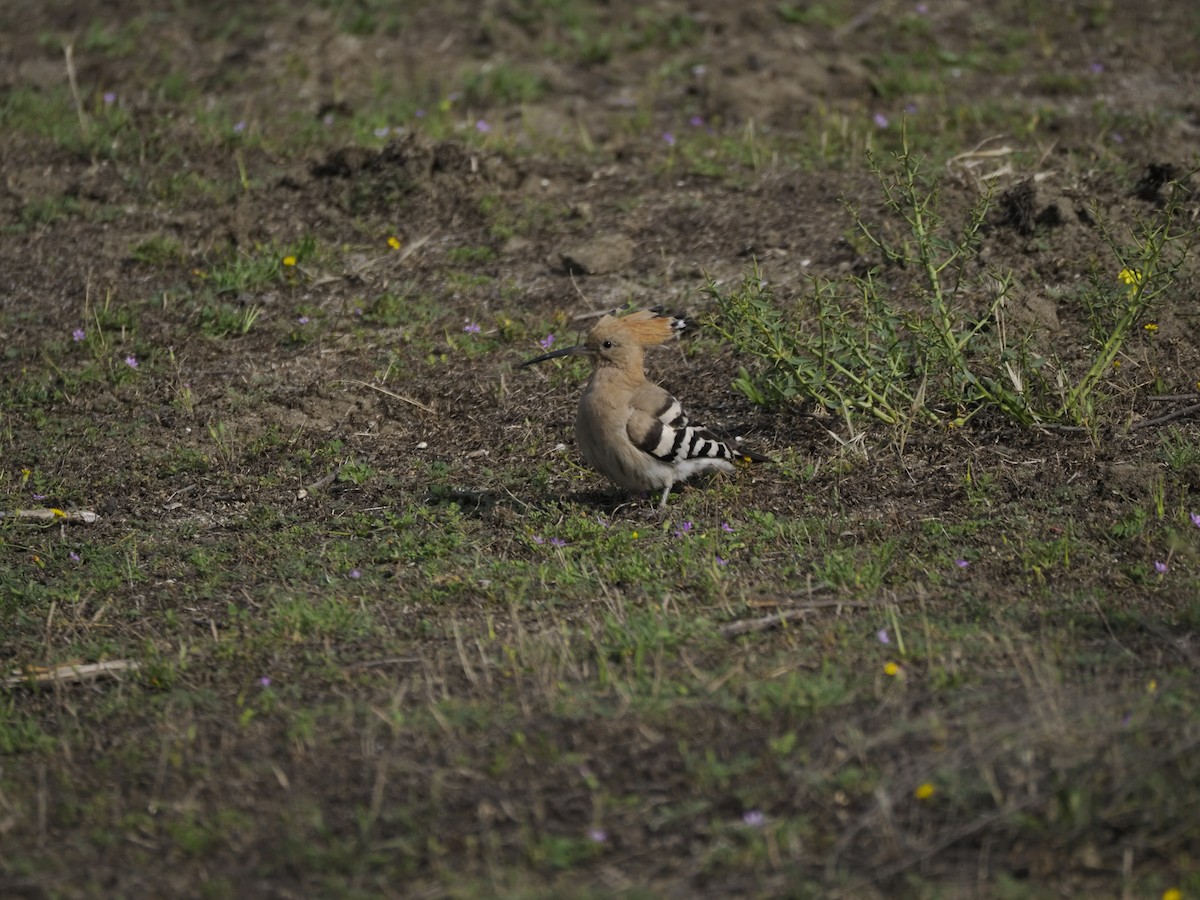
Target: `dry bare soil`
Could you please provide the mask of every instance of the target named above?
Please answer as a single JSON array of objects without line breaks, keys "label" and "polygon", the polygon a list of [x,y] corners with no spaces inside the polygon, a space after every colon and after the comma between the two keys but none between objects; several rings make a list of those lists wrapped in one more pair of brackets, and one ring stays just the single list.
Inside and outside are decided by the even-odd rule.
[{"label": "dry bare soil", "polygon": [[[804,400],[758,407],[732,381],[762,364],[725,342],[707,279],[728,295],[756,265],[798,327],[809,328],[810,279],[872,278],[899,309],[927,302],[910,270],[863,236],[855,218],[899,247],[914,241],[867,164],[911,146],[952,235],[982,195],[992,197],[963,284],[987,271],[1013,275],[1005,322],[1055,365],[1040,387],[1050,398],[1101,356],[1110,325],[1096,298],[1122,298],[1138,226],[1159,222],[1173,195],[1180,234],[1197,225],[1193,171],[1200,128],[1200,9],[1194,2],[638,3],[571,0],[167,4],[13,1],[0,6],[0,592],[0,889],[2,897],[633,896],[1200,897],[1200,518],[1200,283],[1190,261],[1130,326],[1084,414],[1034,428],[987,406],[888,424],[862,411],[846,418]],[[701,421],[744,438],[778,462],[677,491],[662,519],[582,466],[571,433],[583,364],[516,371],[520,360],[573,341],[595,311],[660,304],[689,311],[709,327],[648,365]],[[11,514],[34,507],[98,513],[96,524],[38,524]],[[137,666],[76,682],[53,667],[113,662]],[[987,311],[990,294],[962,289],[964,316]]]}]

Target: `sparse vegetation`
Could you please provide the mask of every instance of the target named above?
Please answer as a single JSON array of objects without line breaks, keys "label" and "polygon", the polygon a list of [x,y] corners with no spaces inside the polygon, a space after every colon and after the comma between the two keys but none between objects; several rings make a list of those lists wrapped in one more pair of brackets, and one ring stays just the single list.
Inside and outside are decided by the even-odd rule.
[{"label": "sparse vegetation", "polygon": [[[490,896],[1191,897],[1200,894],[1194,842],[1200,697],[1192,635],[1200,625],[1200,365],[1194,141],[1179,113],[1197,60],[1195,4],[1001,4],[986,8],[779,2],[766,8],[514,0],[476,11],[373,0],[171,11],[83,1],[66,24],[51,5],[2,13],[0,310],[0,896]],[[598,310],[661,304],[712,324],[647,361],[696,416],[777,460],[674,493],[662,518],[582,466],[571,430],[584,361],[515,370],[518,361],[572,344]]]},{"label": "sparse vegetation", "polygon": [[1013,323],[1015,273],[977,265],[982,231],[992,206],[987,193],[968,212],[961,234],[949,237],[936,183],[922,173],[921,164],[905,140],[890,172],[871,164],[882,187],[886,207],[901,223],[898,237],[888,238],[854,211],[855,224],[880,262],[865,273],[840,280],[813,279],[807,304],[788,316],[757,268],[735,289],[723,291],[710,281],[706,289],[717,303],[717,329],[752,361],[753,373],[744,366],[734,384],[756,404],[789,404],[813,401],[843,419],[852,432],[861,420],[873,418],[906,431],[914,424],[960,427],[981,410],[995,409],[1021,426],[1066,424],[1097,428],[1114,417],[1095,410],[1094,401],[1136,324],[1153,333],[1158,327],[1151,315],[1157,298],[1174,291],[1188,259],[1200,241],[1200,231],[1181,220],[1181,201],[1191,190],[1184,182],[1171,181],[1166,201],[1150,222],[1136,223],[1131,250],[1124,248],[1106,227],[1101,230],[1098,243],[1107,243],[1113,254],[1108,283],[1098,276],[1081,295],[1093,348],[1083,367],[1067,365],[1031,323]]}]

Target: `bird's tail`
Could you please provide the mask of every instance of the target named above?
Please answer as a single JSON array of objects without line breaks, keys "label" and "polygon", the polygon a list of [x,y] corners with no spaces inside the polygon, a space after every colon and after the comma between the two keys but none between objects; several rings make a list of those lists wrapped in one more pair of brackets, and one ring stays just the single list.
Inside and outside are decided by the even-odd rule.
[{"label": "bird's tail", "polygon": [[772,463],[776,461],[771,457],[743,447],[740,438],[730,443],[735,463]]}]

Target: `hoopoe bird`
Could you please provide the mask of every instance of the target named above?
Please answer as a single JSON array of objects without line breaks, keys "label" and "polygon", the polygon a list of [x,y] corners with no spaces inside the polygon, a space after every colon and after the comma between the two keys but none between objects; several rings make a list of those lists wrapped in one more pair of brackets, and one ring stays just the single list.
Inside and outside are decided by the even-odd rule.
[{"label": "hoopoe bird", "polygon": [[663,388],[646,379],[644,368],[644,348],[658,345],[678,335],[687,325],[684,319],[646,309],[623,317],[607,314],[594,325],[583,343],[542,355],[521,364],[520,368],[567,355],[591,356],[594,370],[582,393],[576,419],[576,437],[586,463],[617,484],[633,490],[663,490],[659,509],[664,508],[673,485],[708,470],[733,471],[735,457],[751,461],[769,461],[767,457],[731,445],[698,424],[691,424],[680,402]]}]

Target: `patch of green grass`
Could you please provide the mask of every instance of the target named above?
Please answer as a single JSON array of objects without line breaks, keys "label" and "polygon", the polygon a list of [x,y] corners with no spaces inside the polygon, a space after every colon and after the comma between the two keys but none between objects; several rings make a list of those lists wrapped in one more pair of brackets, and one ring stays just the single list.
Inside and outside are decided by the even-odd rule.
[{"label": "patch of green grass", "polygon": [[529,197],[522,197],[515,203],[496,194],[487,194],[479,199],[479,210],[487,221],[490,235],[496,240],[505,240],[515,236],[532,236],[540,233],[560,223],[562,212],[551,204]]},{"label": "patch of green grass", "polygon": [[135,245],[131,251],[131,257],[138,262],[157,267],[164,267],[182,262],[184,254],[182,244],[176,239],[162,235],[155,235]]},{"label": "patch of green grass", "polygon": [[4,92],[0,105],[0,126],[7,131],[45,137],[62,146],[78,145],[81,139],[79,121],[69,92],[65,85],[50,89],[43,89],[30,86],[16,86]]},{"label": "patch of green grass", "polygon": [[376,35],[394,36],[400,33],[408,19],[409,11],[405,9],[403,4],[397,4],[380,0],[322,0],[320,5],[330,10],[340,29],[348,34],[365,37]]},{"label": "patch of green grass", "polygon": [[217,203],[230,203],[242,189],[234,178],[223,181],[217,180],[195,171],[180,171],[172,169],[166,174],[159,176],[151,175],[150,186],[152,193],[172,206],[187,205],[202,200]]},{"label": "patch of green grass", "polygon": [[651,7],[639,7],[635,13],[633,21],[625,26],[625,43],[628,50],[635,51],[651,48],[674,50],[693,46],[699,42],[703,35],[703,29],[693,16],[686,13]]},{"label": "patch of green grass", "polygon": [[221,301],[212,297],[199,310],[198,323],[202,332],[212,338],[235,337],[247,335],[262,316],[262,307],[255,305],[245,305]]},{"label": "patch of green grass", "polygon": [[11,756],[44,752],[51,749],[56,743],[55,736],[45,731],[39,717],[19,707],[18,702],[20,694],[14,693],[0,697],[0,755]]},{"label": "patch of green grass", "polygon": [[447,260],[454,265],[464,265],[486,263],[495,260],[496,254],[494,250],[487,246],[472,246],[471,245],[452,248],[447,251]]},{"label": "patch of green grass", "polygon": [[1170,428],[1164,432],[1158,450],[1159,456],[1172,471],[1180,472],[1200,464],[1200,447],[1191,436],[1178,428]]},{"label": "patch of green grass", "polygon": [[79,50],[110,58],[122,58],[132,56],[138,49],[140,40],[147,24],[145,19],[134,18],[118,23],[105,20],[96,20],[90,23],[78,41]]},{"label": "patch of green grass", "polygon": [[546,93],[546,85],[541,76],[519,67],[502,63],[486,65],[465,78],[463,84],[463,102],[469,107],[487,107],[531,103],[541,98]]},{"label": "patch of green grass", "polygon": [[78,200],[70,196],[59,196],[55,197],[46,197],[32,200],[22,206],[19,216],[19,224],[25,229],[50,225],[79,216],[82,208]]},{"label": "patch of green grass", "polygon": [[775,5],[777,15],[784,23],[831,28],[836,28],[843,24],[850,14],[847,10],[839,8],[837,3],[823,3],[801,4],[784,0]]},{"label": "patch of green grass", "polygon": [[263,293],[273,286],[294,284],[302,278],[304,265],[316,261],[319,255],[315,239],[305,238],[285,249],[274,246],[259,247],[251,254],[239,253],[216,263],[200,273],[202,284],[197,300],[199,326],[204,333],[213,338],[245,336],[259,322],[264,308],[246,298]]}]

